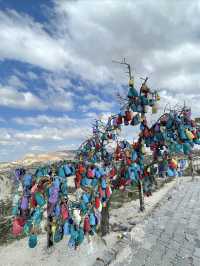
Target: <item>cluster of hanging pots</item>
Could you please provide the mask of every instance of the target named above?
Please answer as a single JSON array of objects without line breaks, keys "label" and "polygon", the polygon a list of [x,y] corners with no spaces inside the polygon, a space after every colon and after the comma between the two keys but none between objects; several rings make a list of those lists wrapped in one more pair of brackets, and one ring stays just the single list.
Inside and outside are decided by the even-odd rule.
[{"label": "cluster of hanging pots", "polygon": [[103,160],[108,160],[110,161],[114,159],[112,154],[107,151],[105,143],[111,141],[117,141],[119,132],[121,129],[122,125],[129,125],[136,126],[140,124],[145,117],[146,112],[147,114],[148,107],[152,107],[152,113],[157,113],[157,103],[160,99],[160,98],[157,92],[153,92],[147,87],[146,82],[143,83],[138,94],[137,90],[134,87],[134,81],[132,78],[129,82],[129,89],[128,94],[126,98],[126,104],[122,107],[120,113],[116,114],[109,117],[105,126],[104,124],[102,128],[103,121],[96,121],[96,123],[93,127],[93,133],[92,137],[83,142],[78,150],[77,155],[80,160],[84,160],[89,161],[94,163],[99,162]]},{"label": "cluster of hanging pots", "polygon": [[114,159],[112,154],[109,153],[106,149],[105,142],[109,142],[110,140],[117,141],[117,137],[120,130],[123,125],[127,126],[130,125],[135,126],[139,125],[147,112],[148,108],[152,108],[152,113],[157,113],[157,103],[160,99],[160,98],[157,92],[153,92],[147,87],[146,82],[143,83],[138,94],[137,90],[134,87],[134,81],[132,78],[129,82],[129,89],[128,94],[126,98],[127,102],[118,114],[110,116],[107,121],[106,125],[102,127],[103,121],[97,121],[93,128],[93,136],[87,140],[82,144],[78,150],[78,158],[81,160],[88,160],[94,163],[102,161],[102,159],[110,161]]},{"label": "cluster of hanging pots", "polygon": [[[160,99],[160,98],[157,92],[152,92],[147,86],[145,81],[142,85],[139,94],[134,87],[134,82],[131,78],[129,82],[129,88],[126,100],[126,104],[123,106],[118,114],[110,116],[107,121],[105,126],[101,128],[102,121],[97,121],[95,126],[93,128],[93,136],[81,145],[77,153],[77,159],[82,160],[88,160],[91,162],[108,162],[118,169],[118,175],[117,182],[114,182],[117,187],[123,188],[128,185],[134,184],[138,184],[139,180],[143,180],[144,166],[144,157],[145,151],[144,142],[141,138],[137,143],[131,144],[127,140],[119,141],[118,137],[118,133],[121,129],[123,125],[128,126],[128,125],[137,126],[143,122],[148,108],[152,108],[152,113],[157,113],[157,103]],[[115,152],[110,154],[106,148],[106,144],[111,141],[115,141],[117,143]]]},{"label": "cluster of hanging pots", "polygon": [[177,161],[173,157],[183,154],[186,156],[190,156],[194,145],[200,145],[200,130],[195,123],[195,122],[191,117],[191,110],[185,107],[184,107],[179,111],[173,110],[161,116],[154,125],[149,128],[145,119],[143,121],[140,126],[141,132],[140,137],[148,148],[149,147],[152,152],[153,156],[153,160],[163,165],[163,169],[164,168],[168,176],[177,176]]},{"label": "cluster of hanging pots", "polygon": [[114,121],[115,121],[115,117],[109,117],[109,118],[106,124],[100,121],[96,121],[95,125],[93,127],[93,133],[92,137],[83,142],[79,148],[76,157],[81,161],[88,161],[92,163],[95,163],[102,162],[102,160],[112,161],[113,159],[113,154],[109,152],[106,148],[106,144],[110,141],[116,141],[118,136],[118,133],[120,129],[120,126],[115,124]]},{"label": "cluster of hanging pots", "polygon": [[[100,166],[77,164],[66,164],[55,167],[52,172],[51,167],[45,167],[37,169],[34,175],[29,174],[23,169],[16,169],[14,179],[16,190],[13,199],[13,207],[12,214],[14,215],[12,231],[15,236],[23,234],[29,236],[28,244],[30,248],[34,248],[37,244],[37,234],[41,232],[42,222],[47,212],[48,223],[45,230],[50,230],[51,242],[59,242],[64,236],[68,236],[68,246],[75,248],[80,245],[86,236],[94,235],[100,224],[102,206],[105,207],[112,193],[111,187],[108,180],[113,177],[115,172],[111,171],[107,173],[105,168]],[[75,176],[74,180],[76,189],[74,193],[75,197],[71,199],[68,192],[68,186],[67,181],[70,176]]]},{"label": "cluster of hanging pots", "polygon": [[141,87],[139,92],[135,89],[134,84],[134,80],[132,79],[130,80],[129,81],[129,89],[127,97],[127,101],[126,105],[122,108],[116,120],[116,124],[119,125],[123,124],[127,126],[128,125],[130,125],[135,126],[140,124],[145,115],[148,111],[148,108],[152,108],[152,114],[158,113],[157,112],[157,106],[158,102],[160,99],[160,97],[156,91],[151,91],[149,87],[146,85],[146,81],[143,83]]}]

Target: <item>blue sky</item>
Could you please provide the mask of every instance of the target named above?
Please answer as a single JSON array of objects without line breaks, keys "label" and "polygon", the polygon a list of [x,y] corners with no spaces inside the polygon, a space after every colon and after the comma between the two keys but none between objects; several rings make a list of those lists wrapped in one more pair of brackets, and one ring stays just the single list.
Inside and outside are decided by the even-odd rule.
[{"label": "blue sky", "polygon": [[[101,1],[80,0],[74,1],[54,0],[20,0],[6,1],[0,0],[0,148],[0,161],[9,161],[19,159],[29,153],[35,153],[75,148],[91,133],[91,124],[95,118],[104,117],[111,113],[118,113],[120,105],[116,96],[118,92],[125,96],[127,89],[127,77],[122,67],[112,63],[113,58],[119,60],[124,56],[132,64],[137,88],[141,83],[140,76],[150,76],[150,86],[159,90],[162,98],[159,111],[168,103],[172,105],[186,103],[192,106],[194,115],[198,115],[200,94],[198,66],[200,61],[199,32],[199,24],[200,6],[197,0],[188,5],[186,1],[158,1],[121,1],[117,0]],[[135,137],[135,131],[127,128],[123,133],[131,139]]]}]

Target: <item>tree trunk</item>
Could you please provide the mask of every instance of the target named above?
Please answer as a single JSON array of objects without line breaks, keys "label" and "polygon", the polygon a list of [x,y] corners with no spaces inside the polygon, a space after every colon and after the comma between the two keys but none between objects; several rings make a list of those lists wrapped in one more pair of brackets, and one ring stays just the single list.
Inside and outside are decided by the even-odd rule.
[{"label": "tree trunk", "polygon": [[142,211],[143,212],[145,208],[144,205],[144,199],[143,188],[142,181],[139,181],[139,185],[138,186],[139,190],[139,194],[140,206],[140,211]]},{"label": "tree trunk", "polygon": [[49,248],[53,246],[52,232],[51,229],[51,217],[49,216],[47,216],[47,248]]},{"label": "tree trunk", "polygon": [[101,223],[100,227],[101,231],[101,236],[104,236],[108,234],[109,232],[109,214],[110,200],[109,200],[106,205],[107,206],[102,208],[101,217]]},{"label": "tree trunk", "polygon": [[193,162],[192,158],[190,159],[191,171],[192,181],[194,181],[194,171]]}]

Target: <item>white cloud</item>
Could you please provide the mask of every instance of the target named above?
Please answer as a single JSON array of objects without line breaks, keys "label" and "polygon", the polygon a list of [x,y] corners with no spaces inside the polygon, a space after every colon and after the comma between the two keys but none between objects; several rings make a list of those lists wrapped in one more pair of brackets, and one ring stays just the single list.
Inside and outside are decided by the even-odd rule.
[{"label": "white cloud", "polygon": [[89,93],[85,95],[84,94],[83,99],[88,101],[95,100],[97,100],[95,101],[101,100],[100,97],[94,94],[91,94]]},{"label": "white cloud", "polygon": [[90,108],[93,108],[98,110],[105,111],[112,109],[112,108],[114,105],[114,103],[113,102],[99,101],[92,101],[89,105]]},{"label": "white cloud", "polygon": [[6,12],[0,11],[0,32],[1,38],[0,51],[0,55],[2,59],[15,59],[45,68],[45,69],[54,70],[63,68],[66,63],[70,61],[70,54],[69,50],[64,49],[57,39],[54,39],[47,33],[42,25],[33,21],[33,19],[26,15],[20,15],[12,9]]},{"label": "white cloud", "polygon": [[[48,109],[55,110],[60,110],[65,111],[72,110],[74,106],[74,102],[73,99],[74,95],[71,91],[67,91],[61,87],[57,87],[53,82],[50,87],[42,89],[37,87],[38,95],[35,94],[30,90],[28,81],[24,82],[16,76],[14,75],[9,77],[5,86],[0,84],[0,106],[5,106],[20,109],[27,109],[44,110]],[[48,79],[47,82],[48,84]]]},{"label": "white cloud", "polygon": [[40,153],[42,151],[42,147],[40,146],[34,145],[32,146],[31,146],[30,150],[35,152],[39,151]]},{"label": "white cloud", "polygon": [[[61,149],[57,147],[70,147],[77,148],[84,139],[91,133],[91,129],[88,123],[88,120],[83,120],[81,121],[77,121],[72,128],[66,125],[61,128],[59,124],[54,126],[50,123],[51,124],[45,126],[41,126],[38,128],[34,128],[29,130],[6,128],[1,128],[0,137],[0,144],[1,150],[7,151],[3,154],[0,154],[0,161],[8,161],[18,159],[28,153],[34,151],[44,151],[46,152]],[[61,122],[58,118],[57,123]]]},{"label": "white cloud", "polygon": [[169,112],[170,109],[176,108],[180,108],[184,106],[184,104],[189,107],[191,107],[192,112],[193,116],[194,117],[198,116],[199,118],[199,106],[200,94],[196,95],[197,94],[191,94],[186,96],[184,92],[179,93],[178,96],[178,97],[174,94],[169,94],[166,90],[161,92],[161,98],[160,105],[162,108],[162,110],[165,106]]},{"label": "white cloud", "polygon": [[52,116],[42,115],[37,115],[39,116],[31,117],[16,117],[12,119],[14,122],[20,125],[30,125],[35,127],[48,126],[59,127],[73,126],[73,125],[75,122],[75,120],[66,115],[61,117]]},{"label": "white cloud", "polygon": [[[92,3],[88,1],[64,1],[55,1],[56,7],[56,14],[55,19],[59,28],[60,36],[66,43],[69,41],[68,36],[70,35],[71,46],[80,57],[90,63],[88,71],[89,75],[93,72],[89,68],[92,66],[99,71],[99,78],[105,79],[109,77],[115,67],[111,62],[112,59],[119,59],[126,55],[133,64],[135,69],[144,70],[143,59],[150,57],[152,52],[162,49],[168,51],[168,48],[178,44],[182,44],[191,33],[194,28],[198,28],[199,22],[194,24],[190,14],[198,13],[198,1],[194,1],[190,6],[184,0],[179,4],[167,3],[164,0],[157,3],[150,1],[135,2],[131,1],[122,2],[118,1],[93,1]],[[181,26],[185,23],[185,28]],[[104,77],[100,74],[105,73]]]},{"label": "white cloud", "polygon": [[83,115],[85,115],[85,117],[95,119],[99,118],[98,117],[98,115],[94,112],[87,112]]},{"label": "white cloud", "polygon": [[36,143],[42,141],[59,141],[64,140],[69,141],[72,139],[74,140],[72,141],[84,139],[84,137],[86,137],[88,133],[88,127],[80,126],[82,127],[65,128],[65,130],[61,130],[58,128],[54,127],[50,127],[44,126],[39,129],[35,129],[27,131],[16,132],[13,136],[16,140],[25,142],[26,143]]},{"label": "white cloud", "polygon": [[28,72],[22,71],[24,72],[17,70],[19,69],[14,69],[13,71],[16,77],[21,80],[22,79],[27,80],[25,79],[31,80],[35,80],[39,78],[38,74],[34,73],[36,72],[30,71],[26,71]]},{"label": "white cloud", "polygon": [[115,105],[114,102],[110,102],[99,100],[93,100],[95,101],[91,101],[88,105],[84,105],[80,108],[84,111],[88,111],[90,109],[95,109],[101,111],[107,111],[111,110],[114,106]]},{"label": "white cloud", "polygon": [[46,90],[45,91],[41,91],[41,95],[46,103],[48,104],[50,109],[59,110],[72,110],[74,106],[73,96],[74,96],[73,92],[69,91],[67,91],[64,89],[60,87],[56,88],[49,88]]},{"label": "white cloud", "polygon": [[67,88],[71,89],[69,88],[73,87],[73,86],[71,82],[70,78],[66,77],[66,73],[65,73],[59,72],[61,73],[47,73],[43,74],[43,78],[48,86],[48,87],[53,88],[59,88],[57,89],[63,88],[61,89],[65,88],[67,89]]},{"label": "white cloud", "polygon": [[169,51],[159,50],[154,52],[154,56],[155,62],[153,63],[157,66],[163,66],[163,61],[165,61],[165,64],[176,65],[185,64],[183,65],[193,62],[199,62],[200,58],[200,46],[199,44],[195,44],[189,43],[185,42],[187,43],[180,44],[177,48],[177,46],[172,49],[168,50]]},{"label": "white cloud", "polygon": [[30,71],[29,70],[26,74],[28,78],[30,78],[32,80],[36,80],[38,77],[34,72]]},{"label": "white cloud", "polygon": [[197,61],[199,56],[198,31],[200,23],[196,18],[200,12],[198,1],[194,1],[189,5],[186,0],[179,3],[161,1],[155,4],[155,1],[149,1],[135,2],[127,0],[126,2],[114,1],[67,1],[58,0],[54,1],[54,5],[51,16],[45,26],[36,22],[29,16],[12,11],[0,12],[0,32],[1,36],[0,51],[1,58],[9,58],[18,60],[58,72],[61,70],[66,71],[72,76],[81,75],[85,80],[89,79],[95,83],[120,82],[127,80],[121,67],[112,63],[112,59],[120,59],[125,56],[133,65],[134,72],[139,73],[139,75],[147,75],[151,74],[156,83],[163,72],[168,75],[174,70],[174,65],[176,65],[176,71],[181,70],[185,67],[187,63],[193,64]]},{"label": "white cloud", "polygon": [[0,132],[0,139],[5,141],[9,141],[11,139],[11,135],[8,133],[6,129],[2,128]]},{"label": "white cloud", "polygon": [[16,108],[31,109],[35,108],[41,110],[43,110],[47,108],[47,106],[41,101],[42,100],[30,92],[23,92],[8,86],[1,86],[0,84],[0,105],[3,106],[7,106]]},{"label": "white cloud", "polygon": [[187,73],[180,73],[176,75],[172,75],[169,77],[160,81],[160,86],[163,88],[167,88],[171,93],[175,93],[176,95],[184,92],[185,96],[185,98],[188,97],[188,94],[194,94],[199,95],[200,93],[198,90],[199,86],[199,78],[200,78],[198,73],[190,74],[190,75]]},{"label": "white cloud", "polygon": [[25,88],[25,83],[18,77],[14,75],[10,76],[7,83],[9,87],[10,86],[16,88]]}]

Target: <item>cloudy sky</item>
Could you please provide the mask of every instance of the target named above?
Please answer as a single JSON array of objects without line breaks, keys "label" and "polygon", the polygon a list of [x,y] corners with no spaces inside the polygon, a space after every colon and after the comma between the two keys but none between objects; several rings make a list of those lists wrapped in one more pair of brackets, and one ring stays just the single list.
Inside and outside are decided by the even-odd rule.
[{"label": "cloudy sky", "polygon": [[112,63],[113,58],[119,60],[124,57],[131,63],[137,86],[141,84],[141,77],[150,76],[149,86],[159,90],[162,98],[160,108],[162,108],[168,103],[172,105],[185,103],[192,106],[192,110],[195,117],[200,111],[199,103],[200,97],[199,67],[200,63],[200,1],[169,1],[143,0],[139,1],[103,0],[0,0],[0,161],[9,161],[21,158],[26,154],[44,151],[62,150],[68,148],[76,148],[90,133],[91,124],[95,118],[110,113],[118,113],[120,104],[116,96],[118,92],[125,95],[127,88],[127,77],[122,66]]}]

